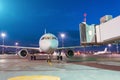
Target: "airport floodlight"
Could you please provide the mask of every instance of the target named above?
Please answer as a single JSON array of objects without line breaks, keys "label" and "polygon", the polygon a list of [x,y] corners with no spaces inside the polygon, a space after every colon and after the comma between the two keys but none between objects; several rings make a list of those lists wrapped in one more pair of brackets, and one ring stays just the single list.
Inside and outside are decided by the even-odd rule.
[{"label": "airport floodlight", "polygon": [[66,37],[64,36],[66,35],[62,33],[60,34],[62,38]]},{"label": "airport floodlight", "polygon": [[108,47],[111,47],[113,45],[109,44],[108,43]]},{"label": "airport floodlight", "polygon": [[3,38],[7,35],[5,33],[1,33],[1,37]]},{"label": "airport floodlight", "polygon": [[15,45],[18,46],[20,44],[17,42],[15,42]]}]

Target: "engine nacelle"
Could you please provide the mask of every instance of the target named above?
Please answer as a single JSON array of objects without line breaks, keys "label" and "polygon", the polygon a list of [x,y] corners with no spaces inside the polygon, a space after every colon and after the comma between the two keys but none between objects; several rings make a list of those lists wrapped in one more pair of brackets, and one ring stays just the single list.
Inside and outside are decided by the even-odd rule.
[{"label": "engine nacelle", "polygon": [[18,53],[18,55],[22,58],[26,58],[28,55],[28,51],[25,49],[21,49]]},{"label": "engine nacelle", "polygon": [[67,50],[66,55],[68,58],[72,58],[74,55],[74,51],[72,50]]}]

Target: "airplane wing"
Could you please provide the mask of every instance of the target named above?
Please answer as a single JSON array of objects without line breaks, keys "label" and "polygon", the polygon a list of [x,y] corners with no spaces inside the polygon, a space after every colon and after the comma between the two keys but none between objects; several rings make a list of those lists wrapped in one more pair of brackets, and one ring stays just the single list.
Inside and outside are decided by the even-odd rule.
[{"label": "airplane wing", "polygon": [[[18,49],[22,48],[27,49],[39,50],[39,48],[37,47],[29,47],[17,46],[10,46],[4,45],[0,45],[0,47],[11,48],[20,48]],[[79,48],[83,48],[85,46],[73,46],[69,47],[58,47],[57,50],[66,49],[72,49]],[[86,45],[86,47],[87,47],[87,46]]]},{"label": "airplane wing", "polygon": [[31,49],[38,50],[40,48],[34,47],[28,47],[16,46],[12,46],[0,45],[0,47],[11,48],[18,48]]}]

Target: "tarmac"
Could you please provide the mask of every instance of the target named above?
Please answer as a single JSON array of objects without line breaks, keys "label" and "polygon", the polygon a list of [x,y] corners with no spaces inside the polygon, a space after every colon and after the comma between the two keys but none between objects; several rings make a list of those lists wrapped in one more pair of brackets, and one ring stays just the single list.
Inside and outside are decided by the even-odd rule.
[{"label": "tarmac", "polygon": [[[33,61],[26,59],[12,58],[13,57],[9,58],[5,57],[0,57],[1,58],[0,61],[0,80],[10,80],[10,78],[12,78],[22,76],[42,76],[40,75],[47,76],[56,76],[60,78],[60,80],[120,80],[120,71],[107,69],[94,67],[94,66],[85,65],[81,64],[81,62],[78,62],[78,64],[74,63],[75,62],[71,63],[72,62],[68,63],[63,61],[61,62],[56,61],[50,62],[45,61],[47,60],[39,60]],[[120,63],[118,62],[106,62],[102,61],[103,62],[98,62],[99,65],[100,64],[105,65],[107,63],[107,66],[111,65],[120,67]],[[82,62],[83,63],[87,63],[85,64],[92,63],[97,63],[96,61],[92,62]],[[32,79],[35,80],[44,80],[42,79]],[[46,80],[51,80],[49,79],[43,79]]]}]

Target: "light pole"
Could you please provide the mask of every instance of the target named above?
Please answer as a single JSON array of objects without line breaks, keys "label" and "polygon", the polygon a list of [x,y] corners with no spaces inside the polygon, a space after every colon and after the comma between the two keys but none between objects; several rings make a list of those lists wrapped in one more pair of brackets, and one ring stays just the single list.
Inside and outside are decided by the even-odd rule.
[{"label": "light pole", "polygon": [[113,45],[109,44],[108,43],[109,51],[110,53],[110,47]]},{"label": "light pole", "polygon": [[65,34],[63,33],[60,34],[60,35],[62,39],[62,47],[64,47],[64,40],[63,39],[65,38]]},{"label": "light pole", "polygon": [[118,42],[116,45],[117,53],[119,53],[119,49]]},{"label": "light pole", "polygon": [[15,42],[16,50],[16,55],[17,53],[17,46],[20,44],[17,42]]},{"label": "light pole", "polygon": [[4,54],[4,39],[6,36],[6,34],[5,33],[1,33],[1,36],[3,40],[2,43],[3,47],[2,50],[2,54]]}]

